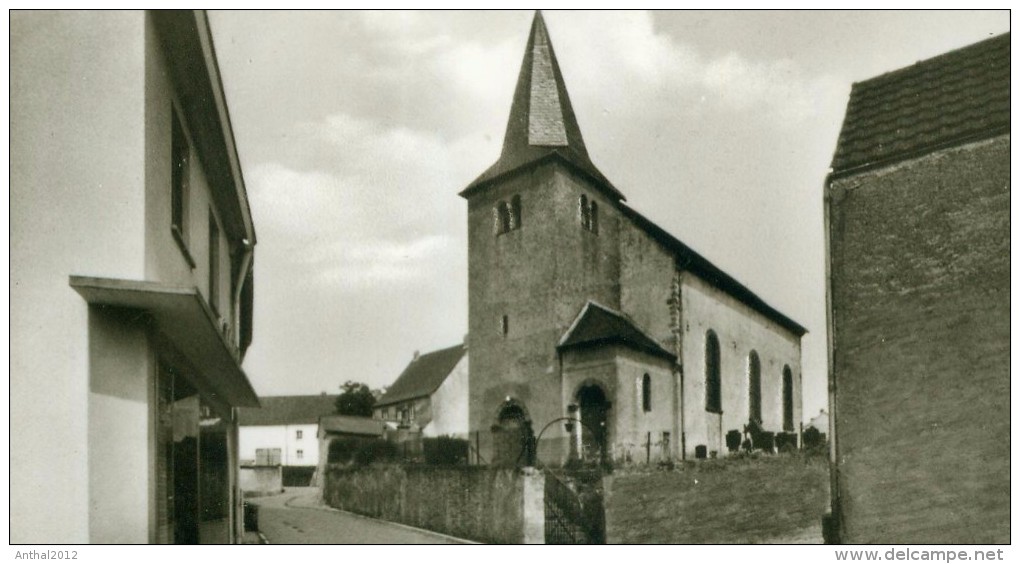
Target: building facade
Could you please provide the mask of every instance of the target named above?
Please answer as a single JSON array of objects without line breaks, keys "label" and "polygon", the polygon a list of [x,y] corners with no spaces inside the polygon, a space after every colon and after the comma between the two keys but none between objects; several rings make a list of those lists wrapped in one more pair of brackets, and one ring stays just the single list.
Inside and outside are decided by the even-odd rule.
[{"label": "building facade", "polygon": [[11,16],[11,348],[10,541],[17,543],[227,543],[236,541],[241,530],[237,467],[237,407],[258,405],[258,399],[240,365],[252,336],[254,230],[208,23],[204,12],[14,12]]},{"label": "building facade", "polygon": [[373,417],[419,433],[424,437],[448,436],[466,439],[468,432],[468,387],[469,359],[467,348],[462,344],[415,356],[398,378],[377,401],[373,409]]},{"label": "building facade", "polygon": [[828,244],[829,377],[833,515],[840,542],[854,543],[1009,543],[1010,531],[1010,37],[1008,33],[854,85],[826,188],[826,213]]},{"label": "building facade", "polygon": [[[469,427],[481,461],[524,462],[535,455],[545,463],[560,463],[575,455],[645,462],[726,453],[725,433],[742,430],[752,418],[772,432],[794,432],[801,417],[800,340],[806,329],[773,308],[716,266],[624,203],[624,195],[595,167],[588,154],[540,12],[533,23],[511,108],[502,153],[498,161],[461,192],[468,205],[469,261]],[[524,453],[530,437],[537,440],[535,453]],[[570,425],[562,419],[580,419],[580,424]]]},{"label": "building facade", "polygon": [[242,409],[239,414],[239,457],[242,465],[263,466],[277,465],[314,467],[318,465],[320,456],[318,437],[320,417],[335,413],[336,396],[323,393],[318,395],[294,396],[265,396],[260,399],[262,408]]}]

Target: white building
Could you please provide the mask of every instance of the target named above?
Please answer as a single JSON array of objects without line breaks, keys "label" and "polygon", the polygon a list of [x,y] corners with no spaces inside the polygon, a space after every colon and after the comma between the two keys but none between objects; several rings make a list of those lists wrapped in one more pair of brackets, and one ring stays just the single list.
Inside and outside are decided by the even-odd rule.
[{"label": "white building", "polygon": [[192,11],[16,12],[10,14],[10,542],[32,544],[123,543],[228,543],[237,541],[241,525],[237,470],[237,407],[258,406],[258,399],[240,365],[252,337],[253,278],[251,269],[255,233],[206,14]]},{"label": "white building", "polygon": [[316,467],[319,461],[318,425],[320,416],[335,413],[336,395],[323,394],[318,395],[300,396],[266,396],[261,398],[262,408],[241,410],[239,416],[239,457],[241,465],[271,465]]}]

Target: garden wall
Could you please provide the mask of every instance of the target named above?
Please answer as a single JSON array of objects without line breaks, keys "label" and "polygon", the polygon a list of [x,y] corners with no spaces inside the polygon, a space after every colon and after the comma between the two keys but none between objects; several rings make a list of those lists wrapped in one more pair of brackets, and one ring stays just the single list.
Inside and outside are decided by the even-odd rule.
[{"label": "garden wall", "polygon": [[821,520],[829,508],[828,467],[825,456],[799,454],[741,457],[686,462],[672,471],[636,470],[632,473],[623,470],[606,477],[606,531],[608,543],[679,543],[683,544],[822,543]]},{"label": "garden wall", "polygon": [[528,469],[524,470],[470,466],[452,466],[376,465],[357,467],[330,465],[326,470],[323,492],[324,502],[335,508],[481,542],[507,544],[542,542],[544,533],[543,492],[543,475]]}]

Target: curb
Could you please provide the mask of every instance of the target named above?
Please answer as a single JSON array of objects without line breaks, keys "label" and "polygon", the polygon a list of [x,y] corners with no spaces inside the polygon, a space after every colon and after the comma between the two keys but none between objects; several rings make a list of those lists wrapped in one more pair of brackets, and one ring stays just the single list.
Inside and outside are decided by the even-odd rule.
[{"label": "curb", "polygon": [[301,496],[295,496],[284,502],[284,506],[294,509],[309,509],[339,513],[365,520],[393,526],[412,531],[453,541],[460,544],[475,545],[484,544],[479,542],[456,537],[438,532],[420,528],[405,524],[376,518],[351,512],[326,505],[310,506],[305,506],[293,505],[290,503]]}]

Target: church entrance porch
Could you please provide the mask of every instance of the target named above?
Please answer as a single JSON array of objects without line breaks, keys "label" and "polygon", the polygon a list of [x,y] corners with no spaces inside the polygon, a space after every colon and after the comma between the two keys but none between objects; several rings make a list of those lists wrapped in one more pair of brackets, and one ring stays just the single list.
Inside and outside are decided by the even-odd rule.
[{"label": "church entrance porch", "polygon": [[492,427],[493,437],[493,464],[503,466],[533,466],[535,462],[535,437],[530,418],[523,405],[513,400],[509,400],[501,406],[497,418],[497,423]]},{"label": "church entrance porch", "polygon": [[585,385],[576,394],[578,417],[580,424],[577,430],[577,453],[580,459],[584,462],[603,464],[609,460],[609,434],[608,415],[611,404],[602,388],[597,385]]}]

